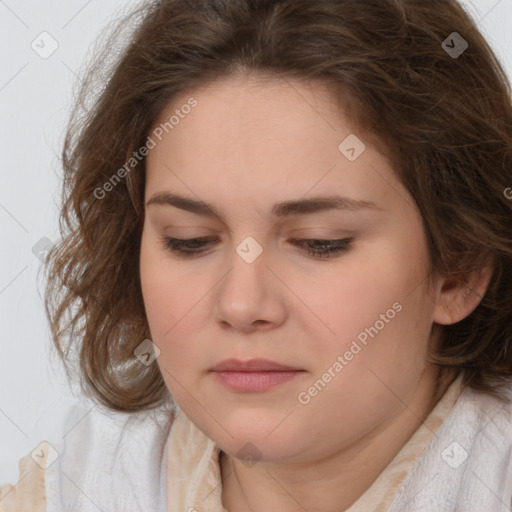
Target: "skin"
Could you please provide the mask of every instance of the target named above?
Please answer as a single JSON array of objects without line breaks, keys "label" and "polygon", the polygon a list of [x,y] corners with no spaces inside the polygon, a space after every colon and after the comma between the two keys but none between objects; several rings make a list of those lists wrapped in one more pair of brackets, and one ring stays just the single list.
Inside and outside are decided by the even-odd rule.
[{"label": "skin", "polygon": [[[171,395],[194,424],[221,447],[222,501],[227,510],[241,512],[270,510],[332,512],[346,509],[364,493],[427,416],[457,374],[452,370],[441,371],[425,362],[433,322],[448,324],[464,318],[477,306],[491,275],[483,271],[471,281],[473,292],[437,276],[427,287],[427,248],[421,215],[404,187],[398,181],[387,159],[347,120],[326,89],[319,83],[274,79],[255,81],[251,75],[228,76],[175,98],[160,120],[165,120],[193,95],[199,104],[147,154],[145,202],[161,191],[171,192],[207,202],[219,211],[219,218],[195,214],[169,205],[147,204],[141,244],[140,271],[143,294],[152,340],[162,352],[157,360]],[[265,358],[305,370],[292,380],[262,392],[244,393],[227,390],[209,370],[217,363],[230,357],[242,359]],[[378,210],[332,210],[277,219],[270,214],[274,203],[333,193],[376,203]],[[350,347],[353,340],[397,302],[403,307],[306,406],[296,398],[326,372]],[[339,239],[354,237],[349,249],[327,260],[309,256],[293,239]],[[215,239],[199,257],[182,258],[164,247],[163,236],[187,239],[205,236]],[[366,150],[352,163],[337,148],[349,134],[356,134],[366,145]],[[235,248],[250,235],[264,250],[252,264],[241,258]],[[258,460],[251,466],[236,455],[248,441],[258,448]]]}]

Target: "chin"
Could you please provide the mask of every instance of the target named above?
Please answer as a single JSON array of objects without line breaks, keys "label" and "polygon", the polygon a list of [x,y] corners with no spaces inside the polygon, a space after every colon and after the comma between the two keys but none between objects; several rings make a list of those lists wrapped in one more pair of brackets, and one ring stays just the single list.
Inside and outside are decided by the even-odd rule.
[{"label": "chin", "polygon": [[[284,444],[281,439],[276,442],[272,442],[264,436],[260,438],[256,438],[235,436],[235,438],[227,440],[226,443],[218,443],[221,449],[232,457],[243,461],[249,465],[259,462],[273,462],[285,460],[296,455],[295,450],[291,447]],[[297,446],[294,442],[295,448]]]},{"label": "chin", "polygon": [[260,460],[274,460],[287,458],[301,452],[298,432],[289,431],[292,425],[283,420],[283,414],[277,419],[272,415],[263,419],[261,413],[251,416],[246,414],[247,419],[234,418],[230,421],[223,421],[222,425],[226,430],[221,428],[214,431],[210,437],[220,446],[222,450],[234,457],[241,459],[247,457]]}]

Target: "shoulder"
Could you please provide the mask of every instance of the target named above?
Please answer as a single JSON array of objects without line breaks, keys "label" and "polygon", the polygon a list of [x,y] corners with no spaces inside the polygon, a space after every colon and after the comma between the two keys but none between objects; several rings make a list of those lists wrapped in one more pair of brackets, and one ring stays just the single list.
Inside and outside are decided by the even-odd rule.
[{"label": "shoulder", "polygon": [[174,411],[161,409],[145,412],[124,413],[107,410],[96,403],[81,401],[72,405],[52,434],[38,448],[44,460],[39,464],[33,459],[34,453],[21,459],[19,481],[15,486],[8,484],[3,486],[1,491],[0,512],[23,511],[27,510],[32,512],[70,510],[81,512],[97,510],[160,510],[165,496],[160,487],[164,465],[163,457],[174,416]]},{"label": "shoulder", "polygon": [[[512,379],[503,385],[502,390],[503,399],[501,400],[491,394],[481,391],[473,389],[468,386],[464,388],[459,398],[454,405],[453,409],[447,418],[445,429],[448,431],[461,430],[468,430],[468,423],[479,437],[483,434],[490,435],[495,437],[502,436],[504,441],[512,443]],[[466,425],[462,426],[460,422],[461,418],[466,421]],[[477,436],[471,439],[477,440]]]},{"label": "shoulder", "polygon": [[489,394],[475,390],[466,386],[430,442],[417,460],[397,494],[389,512],[398,511],[408,503],[415,510],[453,510],[457,507],[461,510],[499,510],[502,504],[512,505],[512,381],[503,388],[507,400],[502,401]]}]

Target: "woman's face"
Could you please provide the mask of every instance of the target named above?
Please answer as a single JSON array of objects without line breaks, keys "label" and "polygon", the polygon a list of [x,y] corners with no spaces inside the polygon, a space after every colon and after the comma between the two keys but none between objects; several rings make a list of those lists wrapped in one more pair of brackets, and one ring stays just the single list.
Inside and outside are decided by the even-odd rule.
[{"label": "woman's face", "polygon": [[[401,413],[432,369],[424,364],[436,300],[427,287],[427,247],[421,217],[406,189],[398,182],[387,160],[337,110],[329,93],[321,85],[279,80],[254,83],[247,76],[220,80],[176,99],[159,121],[175,120],[152,133],[155,146],[148,154],[145,196],[146,205],[140,264],[143,295],[152,338],[161,353],[157,360],[169,391],[185,414],[226,452],[235,455],[251,449],[263,460],[310,460],[342,449]],[[215,365],[232,358],[242,361],[261,358],[294,368],[295,372],[214,372]],[[166,248],[165,237],[184,239],[207,238],[184,245],[185,255]],[[331,244],[306,240],[349,240]],[[170,195],[183,197],[182,202],[171,200]],[[328,248],[340,249],[329,257]]]}]

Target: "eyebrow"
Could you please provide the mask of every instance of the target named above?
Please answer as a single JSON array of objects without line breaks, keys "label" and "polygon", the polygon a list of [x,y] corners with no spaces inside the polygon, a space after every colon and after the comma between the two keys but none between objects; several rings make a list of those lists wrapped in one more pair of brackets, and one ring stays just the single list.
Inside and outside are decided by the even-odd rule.
[{"label": "eyebrow", "polygon": [[[331,196],[317,196],[303,199],[286,201],[276,204],[272,207],[271,214],[277,218],[281,218],[294,215],[305,215],[334,209],[339,210],[356,210],[367,209],[371,210],[382,211],[383,209],[377,206],[374,202],[362,200],[357,200],[337,195]],[[160,192],[155,194],[146,202],[146,206],[153,205],[159,205],[172,206],[195,214],[221,218],[220,214],[215,207],[202,201],[168,192]]]}]

